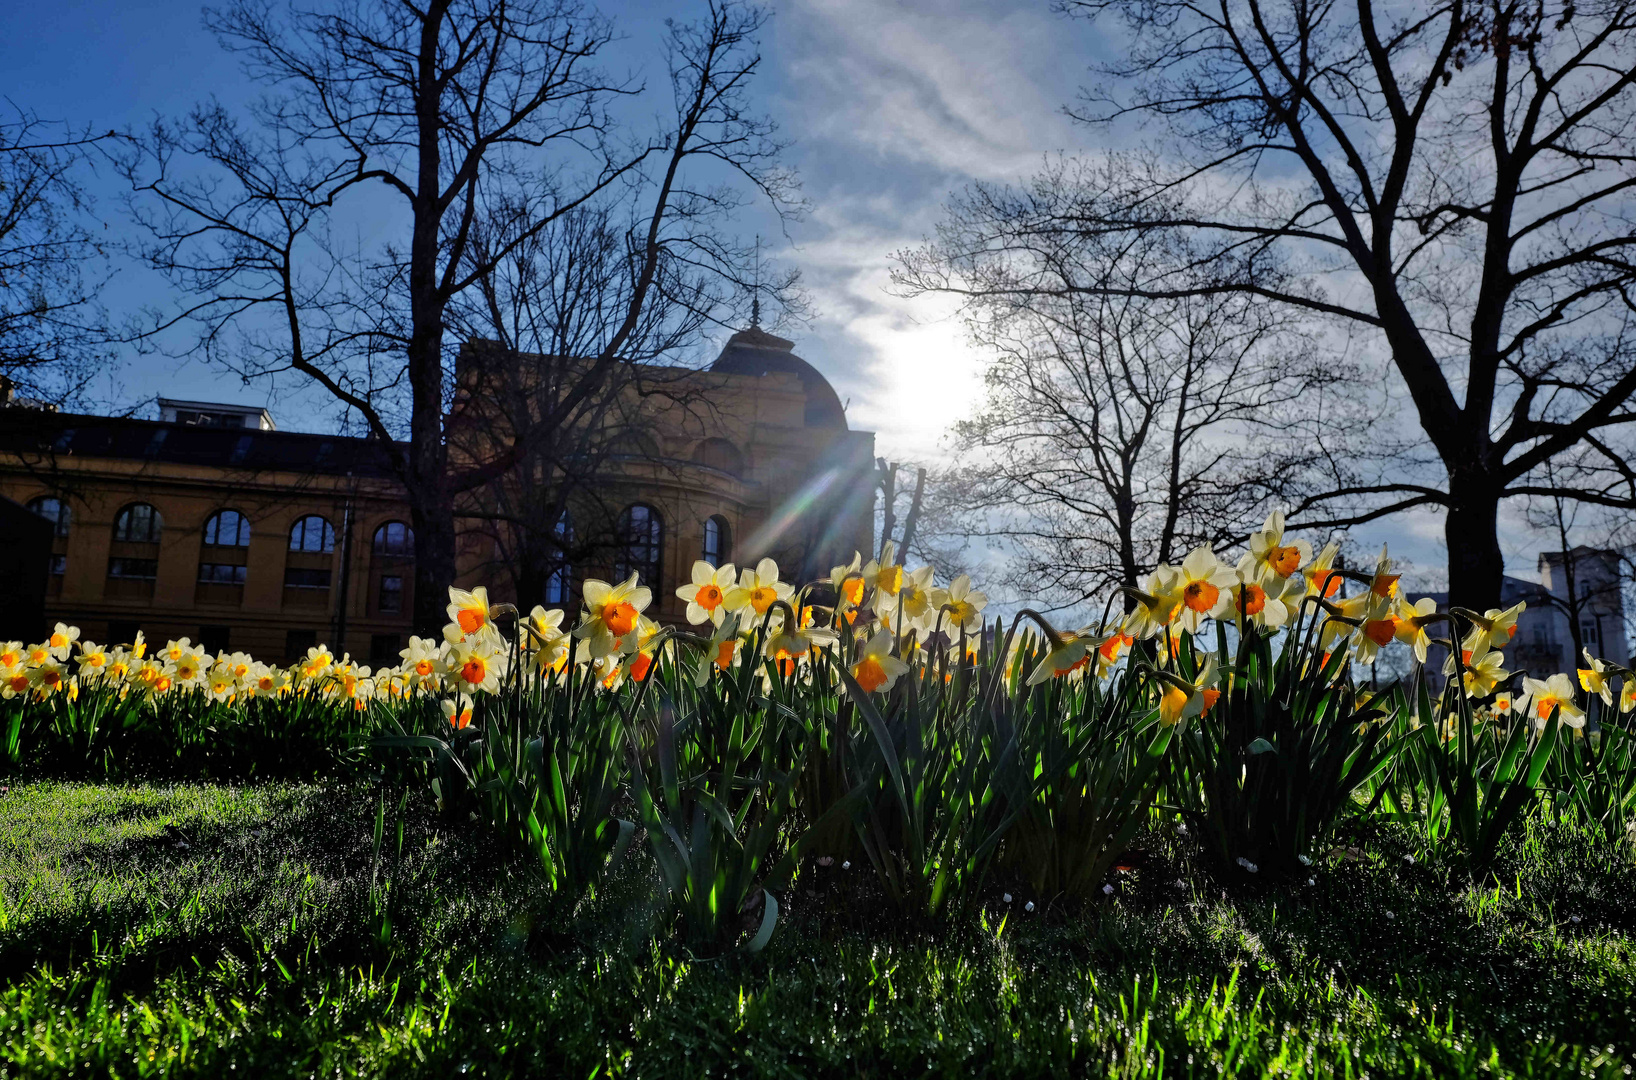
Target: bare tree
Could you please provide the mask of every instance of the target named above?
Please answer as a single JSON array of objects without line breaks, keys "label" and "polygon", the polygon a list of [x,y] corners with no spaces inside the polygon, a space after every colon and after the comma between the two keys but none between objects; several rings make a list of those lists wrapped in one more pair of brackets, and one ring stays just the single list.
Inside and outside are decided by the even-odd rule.
[{"label": "bare tree", "polygon": [[[214,104],[176,125],[156,124],[122,166],[133,187],[135,211],[152,238],[144,254],[195,298],[182,313],[149,328],[158,332],[185,318],[199,323],[198,348],[252,376],[296,370],[331,394],[383,442],[408,433],[396,464],[408,494],[416,542],[416,624],[439,622],[439,594],[454,572],[458,494],[483,486],[536,452],[520,438],[486,458],[452,469],[445,427],[453,390],[447,339],[454,310],[504,263],[571,213],[600,203],[632,206],[621,241],[631,284],[599,345],[549,411],[528,426],[529,438],[546,438],[631,368],[626,352],[653,295],[690,271],[743,280],[746,251],[718,234],[749,188],[782,212],[792,208],[793,180],[775,164],[781,148],[770,123],[748,111],[748,85],[760,63],[753,41],[766,16],[758,9],[713,1],[700,22],[669,24],[670,127],[650,140],[626,140],[610,115],[611,102],[641,87],[603,78],[592,65],[615,31],[609,22],[566,0],[438,0],[423,7],[359,0],[332,11],[293,10],[283,19],[266,6],[245,0],[208,15],[209,26],[272,91],[246,129]],[[371,196],[388,195],[394,214],[382,244],[350,250],[332,238],[336,212]]]},{"label": "bare tree", "polygon": [[[1169,153],[1128,156],[1106,200],[1118,206],[1092,220],[1063,220],[1060,229],[1116,234],[1185,232],[1210,257],[1251,264],[1272,261],[1296,270],[1280,284],[1245,275],[1231,287],[1243,295],[1333,317],[1382,340],[1445,479],[1444,485],[1398,482],[1392,508],[1437,504],[1446,510],[1451,602],[1480,609],[1498,603],[1503,569],[1496,516],[1502,499],[1550,493],[1531,477],[1540,464],[1631,418],[1636,366],[1630,333],[1636,266],[1629,202],[1636,180],[1636,6],[1617,0],[1599,3],[1446,0],[1380,12],[1372,0],[1284,5],[1254,0],[1062,0],[1068,13],[1123,18],[1129,47],[1100,69],[1106,88],[1134,87],[1127,98],[1090,92],[1076,115],[1093,123],[1136,121],[1168,138]],[[1114,292],[1162,298],[1221,288],[1162,276]],[[1596,492],[1567,492],[1574,498],[1609,502]]]},{"label": "bare tree", "polygon": [[[987,395],[976,416],[956,428],[963,467],[943,481],[959,490],[970,533],[1014,551],[1009,583],[1033,585],[1068,606],[1121,585],[1136,587],[1153,565],[1179,560],[1193,545],[1238,540],[1259,523],[1274,499],[1306,509],[1312,489],[1333,490],[1344,453],[1325,455],[1360,426],[1353,390],[1358,376],[1348,363],[1318,347],[1296,313],[1250,300],[1207,272],[1180,237],[1142,234],[1116,238],[1051,225],[1081,211],[1105,177],[1080,163],[1060,163],[1038,176],[1026,190],[979,186],[954,199],[934,243],[899,256],[897,284],[910,293],[930,291],[958,294],[970,338],[993,358],[986,375]],[[1198,287],[1158,299],[1138,295],[1139,284],[1156,276],[1178,277],[1188,267]]]},{"label": "bare tree", "polygon": [[111,136],[68,129],[67,125],[45,121],[35,114],[15,107],[10,118],[0,120],[0,373],[24,396],[59,405],[83,395],[85,386],[106,354],[107,328],[97,297],[104,279],[92,267],[103,255],[102,243],[90,227],[90,203],[82,179],[88,150]]},{"label": "bare tree", "polygon": [[[618,546],[617,517],[633,475],[674,473],[678,465],[660,454],[649,434],[659,416],[672,428],[692,420],[704,431],[718,424],[712,378],[670,361],[695,349],[716,320],[743,299],[726,278],[679,262],[667,265],[621,351],[621,378],[606,380],[595,394],[583,394],[584,371],[620,328],[637,282],[625,240],[630,231],[610,205],[580,207],[502,258],[451,310],[451,324],[470,345],[457,366],[456,417],[449,430],[452,452],[462,462],[484,462],[516,445],[524,448],[514,467],[463,493],[457,504],[461,518],[489,539],[498,569],[516,582],[519,596],[544,596],[547,584],[571,567],[606,566]],[[760,284],[760,290],[784,310],[801,310],[794,272]],[[475,260],[487,263],[488,232],[477,230],[472,246]]]}]

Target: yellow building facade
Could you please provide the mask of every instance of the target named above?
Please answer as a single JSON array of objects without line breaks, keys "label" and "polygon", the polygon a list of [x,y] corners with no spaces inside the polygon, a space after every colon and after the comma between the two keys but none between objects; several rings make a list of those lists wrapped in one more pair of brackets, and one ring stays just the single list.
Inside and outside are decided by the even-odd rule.
[{"label": "yellow building facade", "polygon": [[[375,440],[277,431],[261,410],[168,402],[160,422],[66,414],[0,403],[0,493],[49,519],[54,527],[44,618],[78,625],[93,640],[119,643],[141,630],[150,640],[186,636],[213,649],[242,650],[263,658],[289,658],[322,641],[378,664],[395,660],[413,627],[413,544],[408,508],[387,448]],[[679,622],[686,607],[673,596],[697,559],[748,565],[766,554],[778,559],[788,580],[819,575],[873,543],[873,434],[850,430],[835,391],[785,340],[755,328],[735,335],[707,369],[651,368],[637,374],[668,388],[623,414],[633,444],[599,458],[583,486],[597,498],[569,497],[569,529],[609,534],[613,542],[550,566],[544,576],[515,573],[519,513],[492,514],[495,499],[507,497],[522,508],[536,492],[526,462],[462,497],[457,558],[460,584],[487,583],[495,598],[554,606],[575,603],[579,581],[635,569],[655,586],[654,616]],[[483,381],[469,368],[456,371],[461,388],[449,426],[481,434]],[[451,458],[473,454],[483,441],[466,438]],[[532,582],[534,595],[519,595],[519,582]]]}]

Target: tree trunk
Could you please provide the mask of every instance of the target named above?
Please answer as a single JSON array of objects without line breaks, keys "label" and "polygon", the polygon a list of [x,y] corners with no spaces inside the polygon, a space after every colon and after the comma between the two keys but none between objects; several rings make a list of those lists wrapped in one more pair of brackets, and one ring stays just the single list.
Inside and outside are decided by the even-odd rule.
[{"label": "tree trunk", "polygon": [[1504,561],[1498,538],[1497,516],[1500,499],[1498,486],[1453,474],[1449,484],[1449,505],[1445,526],[1449,572],[1449,604],[1481,612],[1500,606]]}]

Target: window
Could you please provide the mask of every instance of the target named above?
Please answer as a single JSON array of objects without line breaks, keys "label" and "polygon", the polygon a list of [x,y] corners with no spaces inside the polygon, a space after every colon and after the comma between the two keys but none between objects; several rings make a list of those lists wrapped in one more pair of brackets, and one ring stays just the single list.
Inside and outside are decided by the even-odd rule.
[{"label": "window", "polygon": [[412,530],[403,522],[388,522],[377,529],[374,535],[372,548],[375,555],[401,558],[412,558],[414,553],[414,542]]},{"label": "window", "polygon": [[658,594],[662,587],[660,570],[662,562],[662,523],[657,511],[648,505],[638,504],[627,508],[619,518],[618,541],[619,545],[615,565],[615,579],[621,581],[627,579],[633,572],[639,575],[641,582]]},{"label": "window", "polygon": [[145,543],[157,543],[162,530],[162,517],[151,505],[139,503],[125,507],[117,516],[114,531],[114,540],[122,542]]},{"label": "window", "polygon": [[157,559],[122,557],[110,558],[108,574],[110,578],[151,582],[156,579]]},{"label": "window", "polygon": [[571,517],[565,509],[559,517],[554,529],[559,548],[560,562],[548,577],[545,588],[544,603],[552,605],[567,605],[571,600],[572,566],[568,559],[568,551],[573,542],[574,534]]},{"label": "window", "polygon": [[69,509],[66,503],[55,497],[43,496],[33,499],[28,505],[29,510],[53,523],[53,535],[57,537],[67,537],[69,529]]},{"label": "window", "polygon": [[730,559],[730,529],[725,517],[718,515],[710,518],[705,522],[702,559],[714,567],[719,567]]},{"label": "window", "polygon": [[236,586],[244,586],[246,578],[246,566],[238,564],[202,563],[200,567],[198,581],[203,584],[210,584]]},{"label": "window", "polygon": [[305,657],[309,649],[317,645],[317,632],[313,630],[303,630],[293,629],[286,632],[286,661],[292,663]]},{"label": "window", "polygon": [[309,515],[298,520],[291,529],[289,550],[298,552],[329,553],[333,552],[335,545],[335,535],[333,527],[324,517],[316,515]]},{"label": "window", "polygon": [[331,571],[326,569],[291,567],[286,569],[284,584],[286,588],[322,590],[330,588]]},{"label": "window", "polygon": [[228,651],[230,638],[230,627],[221,625],[207,625],[200,628],[199,643],[201,649],[207,653],[214,654]]},{"label": "window", "polygon": [[378,610],[384,614],[395,614],[403,612],[403,579],[401,575],[383,575],[380,580],[378,603]]},{"label": "window", "polygon": [[250,538],[250,526],[248,520],[236,510],[223,510],[212,516],[206,523],[204,529],[204,543],[208,545],[232,547],[248,547]]},{"label": "window", "polygon": [[1599,620],[1593,615],[1586,615],[1581,618],[1581,639],[1585,647],[1594,650],[1600,648]]}]

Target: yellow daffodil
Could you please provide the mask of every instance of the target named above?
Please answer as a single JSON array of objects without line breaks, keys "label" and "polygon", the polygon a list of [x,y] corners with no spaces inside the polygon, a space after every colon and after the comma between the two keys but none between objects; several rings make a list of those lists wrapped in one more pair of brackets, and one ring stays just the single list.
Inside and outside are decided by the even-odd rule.
[{"label": "yellow daffodil", "polygon": [[877,614],[883,615],[895,609],[904,579],[904,568],[895,561],[895,544],[888,540],[883,546],[880,557],[869,561],[862,569],[863,580],[866,587],[874,591],[872,605]]},{"label": "yellow daffodil", "polygon": [[446,684],[454,691],[469,693],[483,692],[492,693],[497,692],[506,667],[506,655],[505,651],[493,652],[483,647],[480,641],[476,643],[468,642],[452,643],[447,662]]},{"label": "yellow daffodil", "polygon": [[408,647],[400,651],[401,667],[410,685],[417,687],[429,687],[439,680],[444,669],[444,652],[446,645],[433,639],[410,636]]},{"label": "yellow daffodil", "polygon": [[743,613],[746,619],[764,617],[776,602],[789,600],[793,593],[793,587],[781,581],[779,568],[772,558],[762,558],[754,569],[745,568],[740,571],[738,582],[724,590],[724,605],[728,613]]},{"label": "yellow daffodil", "polygon": [[1498,651],[1491,651],[1463,668],[1464,686],[1467,694],[1474,698],[1484,698],[1493,693],[1497,687],[1509,677],[1509,673],[1503,668],[1503,654]]},{"label": "yellow daffodil", "polygon": [[1183,606],[1184,598],[1180,585],[1180,572],[1174,567],[1160,566],[1149,575],[1136,599],[1136,607],[1125,619],[1124,629],[1136,638],[1144,638],[1158,635],[1176,619]]},{"label": "yellow daffodil", "polygon": [[652,590],[638,584],[638,575],[634,573],[624,582],[614,586],[596,579],[585,580],[582,591],[585,608],[581,624],[574,630],[574,636],[587,640],[592,657],[608,656],[618,651],[630,651],[626,646],[631,643],[631,635],[637,631],[641,616],[652,601]]},{"label": "yellow daffodil", "polygon": [[1202,715],[1219,697],[1219,690],[1212,693],[1219,677],[1215,655],[1209,654],[1194,679],[1189,680],[1163,672],[1159,680],[1160,687],[1159,717],[1162,724],[1173,726],[1187,719]]},{"label": "yellow daffodil", "polygon": [[726,595],[737,583],[735,566],[729,562],[717,568],[703,560],[696,560],[692,567],[690,583],[676,588],[677,597],[687,602],[686,616],[690,624],[697,625],[708,622],[719,626],[727,614]]},{"label": "yellow daffodil", "polygon": [[1282,594],[1284,583],[1312,559],[1311,545],[1305,540],[1297,539],[1284,543],[1285,521],[1282,511],[1274,510],[1268,516],[1261,530],[1250,536],[1248,550],[1240,560],[1238,568],[1244,580],[1261,586],[1276,594]]},{"label": "yellow daffodil", "polygon": [[474,700],[470,695],[462,692],[451,699],[447,698],[441,701],[441,708],[446,720],[456,731],[463,730],[471,724],[474,707]]},{"label": "yellow daffodil", "polygon": [[449,586],[450,601],[446,609],[451,622],[444,629],[444,638],[452,643],[475,635],[489,625],[491,620],[490,605],[486,588],[480,585],[470,592]]},{"label": "yellow daffodil", "polygon": [[910,670],[909,665],[891,653],[896,639],[888,629],[881,628],[862,646],[851,668],[852,677],[866,693],[888,692],[899,678]]},{"label": "yellow daffodil", "polygon": [[1400,641],[1410,645],[1418,662],[1425,663],[1430,642],[1430,636],[1426,628],[1437,617],[1436,602],[1430,597],[1422,598],[1412,604],[1400,596],[1393,607],[1394,636]]},{"label": "yellow daffodil", "polygon": [[962,574],[954,578],[946,589],[934,589],[932,599],[938,610],[945,613],[944,625],[951,634],[957,634],[962,630],[968,634],[979,633],[983,627],[982,613],[988,602],[987,594],[973,589],[969,575]]},{"label": "yellow daffodil", "polygon": [[1567,674],[1557,673],[1544,680],[1525,677],[1523,681],[1525,708],[1532,713],[1536,726],[1542,727],[1556,709],[1562,724],[1576,730],[1584,727],[1586,720],[1585,712],[1574,703],[1574,684]]},{"label": "yellow daffodil", "polygon": [[560,627],[565,613],[559,609],[546,609],[539,605],[535,605],[526,620],[527,632],[527,641],[523,643],[526,650],[530,652],[536,669],[543,674],[560,672],[565,668],[570,652],[570,635]]},{"label": "yellow daffodil", "polygon": [[1591,656],[1587,648],[1581,651],[1589,667],[1577,669],[1580,686],[1588,693],[1594,693],[1602,699],[1605,705],[1611,707],[1614,701],[1614,692],[1608,677],[1608,670],[1602,661]]},{"label": "yellow daffodil", "polygon": [[1239,581],[1236,571],[1219,561],[1208,545],[1201,545],[1188,554],[1180,566],[1176,586],[1183,599],[1178,618],[1180,627],[1190,633],[1196,634],[1206,618],[1222,618],[1231,610],[1233,602],[1231,590]]}]

